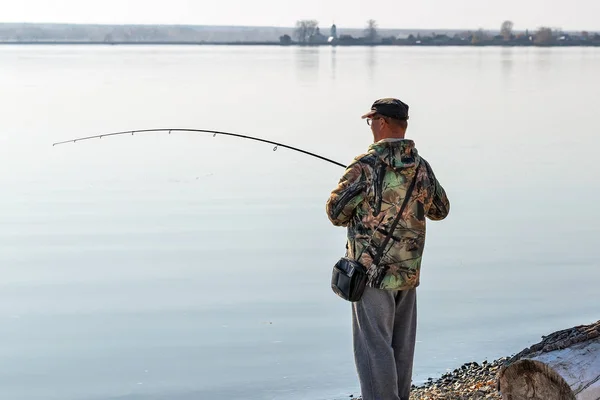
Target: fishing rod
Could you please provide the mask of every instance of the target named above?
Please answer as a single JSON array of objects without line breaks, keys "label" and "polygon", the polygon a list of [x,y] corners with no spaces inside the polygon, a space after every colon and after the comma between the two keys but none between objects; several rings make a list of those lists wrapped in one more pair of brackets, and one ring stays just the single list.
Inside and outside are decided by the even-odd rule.
[{"label": "fishing rod", "polygon": [[197,129],[171,128],[159,128],[157,129],[150,129],[132,130],[117,132],[103,134],[85,137],[77,138],[59,142],[53,143],[53,146],[69,143],[74,143],[85,140],[121,135],[130,134],[132,135],[141,133],[158,132],[164,132],[168,131],[169,134],[175,132],[211,133],[215,137],[218,135],[230,136],[245,139],[253,140],[274,145],[273,151],[276,151],[280,147],[286,148],[292,150],[323,160],[342,167],[346,168],[347,166],[343,164],[325,157],[308,151],[291,146],[261,138],[245,135],[221,131]]}]

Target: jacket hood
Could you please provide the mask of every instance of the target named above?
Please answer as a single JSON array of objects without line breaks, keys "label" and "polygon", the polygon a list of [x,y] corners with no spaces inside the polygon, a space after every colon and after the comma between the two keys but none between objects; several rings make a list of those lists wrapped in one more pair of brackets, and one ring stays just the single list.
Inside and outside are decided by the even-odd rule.
[{"label": "jacket hood", "polygon": [[371,144],[369,147],[368,153],[378,157],[382,162],[396,170],[407,168],[415,167],[419,156],[413,140],[407,139],[384,139],[384,140]]}]

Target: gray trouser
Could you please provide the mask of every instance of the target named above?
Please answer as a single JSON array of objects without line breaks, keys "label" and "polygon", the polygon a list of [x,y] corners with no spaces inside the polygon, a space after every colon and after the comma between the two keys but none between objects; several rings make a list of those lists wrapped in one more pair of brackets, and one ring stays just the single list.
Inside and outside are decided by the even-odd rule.
[{"label": "gray trouser", "polygon": [[367,286],[361,300],[352,304],[353,339],[355,360],[360,383],[363,400],[409,400],[415,343],[417,315],[416,289],[401,291],[389,291],[372,288]]}]

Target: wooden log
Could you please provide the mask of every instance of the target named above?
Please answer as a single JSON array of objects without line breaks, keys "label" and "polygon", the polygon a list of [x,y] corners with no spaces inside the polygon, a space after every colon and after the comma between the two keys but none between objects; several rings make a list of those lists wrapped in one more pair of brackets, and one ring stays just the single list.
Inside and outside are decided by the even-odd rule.
[{"label": "wooden log", "polygon": [[583,325],[556,332],[543,338],[543,340],[509,359],[500,370],[498,376],[498,388],[504,400],[600,400],[600,321],[590,325]]}]

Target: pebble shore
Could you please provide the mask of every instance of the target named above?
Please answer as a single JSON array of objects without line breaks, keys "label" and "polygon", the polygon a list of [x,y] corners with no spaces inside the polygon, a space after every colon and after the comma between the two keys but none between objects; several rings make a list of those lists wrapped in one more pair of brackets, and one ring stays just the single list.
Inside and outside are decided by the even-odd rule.
[{"label": "pebble shore", "polygon": [[486,361],[480,364],[474,362],[465,364],[455,370],[444,375],[435,381],[431,380],[424,385],[412,388],[410,400],[479,400],[488,399],[501,400],[502,398],[497,389],[497,379],[499,370],[503,364],[507,361],[507,358],[501,358],[490,363]]}]

